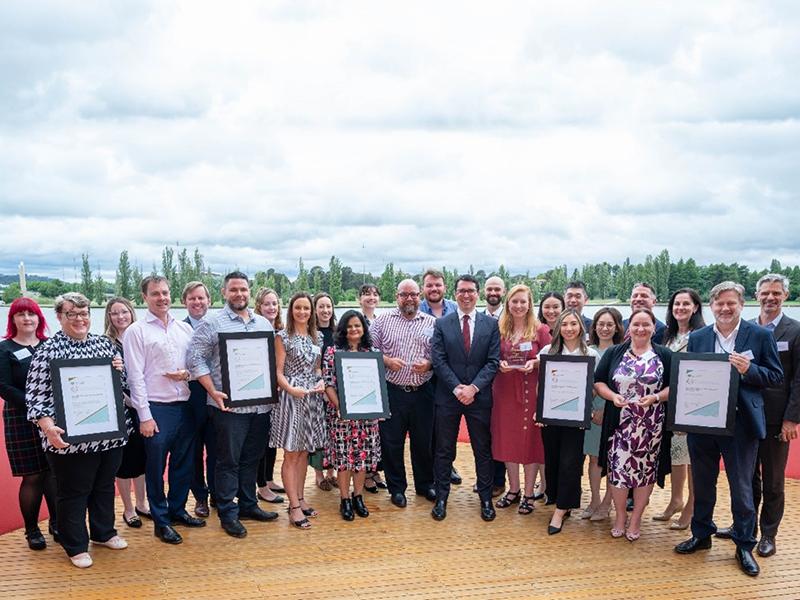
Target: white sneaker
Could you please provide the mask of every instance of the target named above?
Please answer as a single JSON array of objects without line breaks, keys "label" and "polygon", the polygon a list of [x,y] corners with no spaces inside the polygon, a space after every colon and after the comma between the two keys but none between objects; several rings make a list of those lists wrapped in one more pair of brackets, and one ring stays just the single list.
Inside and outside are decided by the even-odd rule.
[{"label": "white sneaker", "polygon": [[93,540],[92,543],[96,545],[101,545],[111,549],[118,550],[124,549],[128,547],[128,544],[126,540],[117,535],[104,542],[96,541]]},{"label": "white sneaker", "polygon": [[93,562],[92,558],[88,552],[85,552],[69,557],[72,564],[78,568],[84,569],[92,566]]}]

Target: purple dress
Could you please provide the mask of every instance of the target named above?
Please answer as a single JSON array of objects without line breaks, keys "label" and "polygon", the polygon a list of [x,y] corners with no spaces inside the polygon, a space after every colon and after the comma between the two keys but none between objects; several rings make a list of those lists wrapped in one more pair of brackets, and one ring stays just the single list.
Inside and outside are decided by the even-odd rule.
[{"label": "purple dress", "polygon": [[[643,487],[656,483],[658,468],[658,461],[665,419],[664,404],[658,403],[645,408],[637,404],[630,404],[621,409],[618,428],[614,431],[609,449],[608,464],[608,482],[617,487],[632,488]],[[627,350],[613,376],[613,380],[617,384],[620,395],[629,400],[638,400],[647,395],[654,394],[663,389],[663,365],[659,357],[652,351],[648,351],[640,357]]]}]

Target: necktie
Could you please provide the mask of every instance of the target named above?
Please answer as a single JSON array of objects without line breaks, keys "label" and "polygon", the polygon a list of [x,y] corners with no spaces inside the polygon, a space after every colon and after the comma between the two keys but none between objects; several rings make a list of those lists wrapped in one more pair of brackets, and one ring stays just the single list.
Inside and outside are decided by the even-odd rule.
[{"label": "necktie", "polygon": [[470,337],[469,320],[469,315],[464,315],[462,319],[463,323],[462,328],[462,334],[466,353],[469,354],[471,343]]},{"label": "necktie", "polygon": [[774,322],[770,322],[765,326],[767,330],[768,330],[772,332],[776,329]]}]

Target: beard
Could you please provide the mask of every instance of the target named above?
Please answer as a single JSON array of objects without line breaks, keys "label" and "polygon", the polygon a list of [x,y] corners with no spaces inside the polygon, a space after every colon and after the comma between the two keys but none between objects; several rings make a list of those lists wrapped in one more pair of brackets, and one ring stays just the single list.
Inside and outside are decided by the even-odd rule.
[{"label": "beard", "polygon": [[497,296],[493,295],[491,296],[487,296],[486,301],[488,305],[495,307],[501,304],[502,300],[500,296]]}]

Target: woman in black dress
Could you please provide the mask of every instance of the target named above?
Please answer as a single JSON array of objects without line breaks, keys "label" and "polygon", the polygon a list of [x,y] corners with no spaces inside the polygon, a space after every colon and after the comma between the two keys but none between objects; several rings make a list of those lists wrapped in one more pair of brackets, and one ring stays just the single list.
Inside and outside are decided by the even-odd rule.
[{"label": "woman in black dress", "polygon": [[[19,490],[19,503],[25,526],[25,534],[30,550],[43,550],[46,546],[46,541],[38,525],[38,517],[43,496],[46,502],[52,523],[56,522],[56,495],[55,480],[48,466],[36,427],[27,420],[25,398],[25,383],[31,360],[40,342],[45,340],[46,322],[41,310],[36,302],[28,298],[19,298],[12,303],[9,310],[5,339],[0,344],[0,395],[4,400],[3,417],[6,447],[13,476],[22,478]],[[55,532],[51,524],[50,533]]]}]

